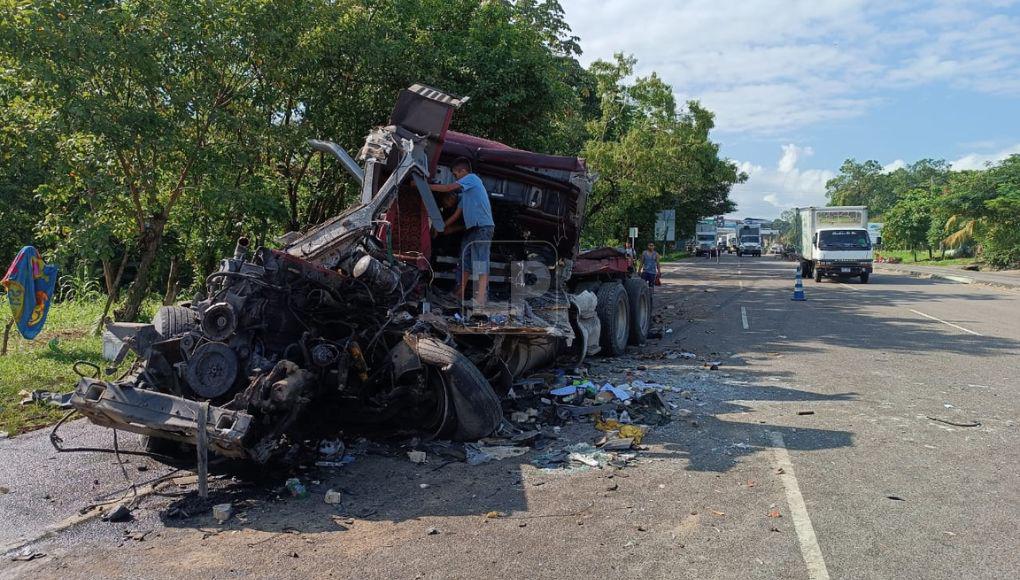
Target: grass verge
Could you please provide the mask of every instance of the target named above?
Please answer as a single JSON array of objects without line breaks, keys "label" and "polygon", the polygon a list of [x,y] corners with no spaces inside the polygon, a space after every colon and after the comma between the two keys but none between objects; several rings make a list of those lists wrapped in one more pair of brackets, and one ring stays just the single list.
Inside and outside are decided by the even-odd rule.
[{"label": "grass verge", "polygon": [[953,258],[939,259],[939,253],[934,253],[934,259],[928,260],[927,251],[917,251],[917,261],[914,260],[913,252],[909,250],[877,250],[876,253],[884,257],[896,257],[901,259],[903,264],[910,264],[934,266],[958,266],[978,263],[977,259],[972,257],[968,258]]},{"label": "grass verge", "polygon": [[[22,405],[23,393],[39,389],[57,392],[72,391],[79,377],[72,368],[76,361],[86,361],[104,368],[108,363],[102,360],[102,339],[92,334],[105,302],[104,298],[96,301],[56,303],[52,305],[42,332],[32,341],[22,339],[16,328],[12,328],[8,354],[0,357],[0,431],[7,431],[11,436],[50,425],[66,412],[53,406],[35,402]],[[7,301],[0,299],[0,325],[5,325],[11,314]],[[158,304],[149,300],[143,309],[146,319],[151,318]]]}]

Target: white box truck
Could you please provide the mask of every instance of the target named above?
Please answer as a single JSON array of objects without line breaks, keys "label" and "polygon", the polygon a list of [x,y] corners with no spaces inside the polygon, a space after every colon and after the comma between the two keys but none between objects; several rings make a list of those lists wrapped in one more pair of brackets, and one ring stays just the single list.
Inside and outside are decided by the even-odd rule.
[{"label": "white box truck", "polygon": [[803,276],[812,277],[819,283],[823,277],[835,277],[840,278],[859,277],[862,283],[867,283],[873,268],[873,251],[868,229],[868,214],[866,206],[842,206],[838,207],[808,207],[798,209],[798,250]]},{"label": "white box truck", "polygon": [[717,227],[714,220],[701,220],[696,224],[694,252],[696,256],[709,255],[713,255],[717,252],[716,237]]},{"label": "white box truck", "polygon": [[762,247],[761,228],[760,224],[744,224],[737,227],[737,255],[740,256],[748,255],[760,257],[762,254]]}]

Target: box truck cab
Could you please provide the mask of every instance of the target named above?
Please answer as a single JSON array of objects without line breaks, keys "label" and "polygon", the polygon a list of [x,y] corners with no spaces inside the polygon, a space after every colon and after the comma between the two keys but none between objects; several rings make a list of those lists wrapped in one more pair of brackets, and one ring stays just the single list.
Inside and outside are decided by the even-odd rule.
[{"label": "box truck cab", "polygon": [[819,208],[812,207],[799,209],[800,233],[800,258],[803,275],[820,282],[823,277],[833,277],[840,278],[859,277],[862,283],[868,282],[873,269],[873,250],[867,226],[867,208],[863,206],[844,206]]},{"label": "box truck cab", "polygon": [[737,232],[737,256],[749,255],[761,257],[762,251],[761,228],[759,224],[746,224],[738,227]]},{"label": "box truck cab", "polygon": [[716,237],[717,227],[714,220],[701,220],[696,224],[695,241],[695,255],[699,256],[706,255],[713,255],[718,251],[716,243]]}]

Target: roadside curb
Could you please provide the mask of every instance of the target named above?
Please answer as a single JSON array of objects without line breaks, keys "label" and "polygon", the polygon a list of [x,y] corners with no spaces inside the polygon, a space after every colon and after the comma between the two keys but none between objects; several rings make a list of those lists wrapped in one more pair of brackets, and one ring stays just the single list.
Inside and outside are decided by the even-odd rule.
[{"label": "roadside curb", "polygon": [[914,270],[890,267],[884,264],[879,265],[877,263],[875,269],[879,271],[892,272],[902,274],[921,279],[938,279],[951,281],[966,284],[972,284],[1011,290],[1020,290],[1020,283],[1013,284],[1009,283],[984,280],[967,276]]}]

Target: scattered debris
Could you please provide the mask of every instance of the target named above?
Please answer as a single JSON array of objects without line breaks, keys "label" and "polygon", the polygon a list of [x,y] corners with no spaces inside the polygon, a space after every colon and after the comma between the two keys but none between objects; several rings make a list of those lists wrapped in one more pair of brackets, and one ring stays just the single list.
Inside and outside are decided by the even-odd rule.
[{"label": "scattered debris", "polygon": [[816,413],[813,411],[798,411],[797,414],[798,415],[804,416],[805,415],[813,415]]},{"label": "scattered debris", "polygon": [[6,439],[9,437],[9,433],[6,431],[0,431],[0,439]]},{"label": "scattered debris", "polygon": [[903,498],[898,496],[893,495],[889,495],[885,498],[895,501],[907,501]]},{"label": "scattered debris", "polygon": [[499,511],[490,511],[485,514],[485,519],[496,519],[507,516],[507,514],[503,512]]},{"label": "scattered debris", "polygon": [[225,503],[221,504],[213,505],[212,512],[213,518],[220,524],[222,524],[229,520],[233,514],[233,505],[230,503]]},{"label": "scattered debris", "polygon": [[931,416],[926,416],[927,419],[946,424],[959,427],[977,427],[981,425],[981,423],[977,421],[965,422],[958,422],[939,418]]},{"label": "scattered debris", "polygon": [[520,456],[531,450],[527,447],[523,447],[503,445],[487,445],[475,443],[465,445],[466,460],[469,465],[479,465],[493,460],[498,461],[514,457]]},{"label": "scattered debris", "polygon": [[13,554],[10,559],[13,561],[31,561],[45,556],[46,554],[42,552],[38,552],[34,551],[30,548],[27,547]]},{"label": "scattered debris", "polygon": [[9,488],[5,486],[0,486],[0,495],[4,495],[10,492],[10,488]]},{"label": "scattered debris", "polygon": [[61,409],[72,409],[71,398],[74,393],[59,393],[43,390],[35,390],[30,393],[24,390],[19,393],[24,397],[20,403],[25,405],[36,402],[53,405]]},{"label": "scattered debris", "polygon": [[409,451],[407,454],[411,462],[418,464],[424,464],[427,460],[427,456],[425,452],[421,451]]},{"label": "scattered debris", "polygon": [[428,535],[436,535],[440,533],[438,529],[434,527],[429,527],[426,531],[427,536]]},{"label": "scattered debris", "polygon": [[337,491],[333,489],[329,489],[325,494],[324,499],[324,503],[331,505],[340,505],[342,502],[342,492]]},{"label": "scattered debris", "polygon": [[102,517],[103,521],[116,522],[123,522],[131,519],[131,513],[126,504],[121,503]]},{"label": "scattered debris", "polygon": [[300,498],[304,498],[308,496],[308,492],[306,488],[299,478],[288,478],[285,483],[286,488],[290,493],[292,497]]},{"label": "scattered debris", "polygon": [[769,518],[781,518],[782,516],[781,512],[777,509],[772,509],[767,514]]}]

